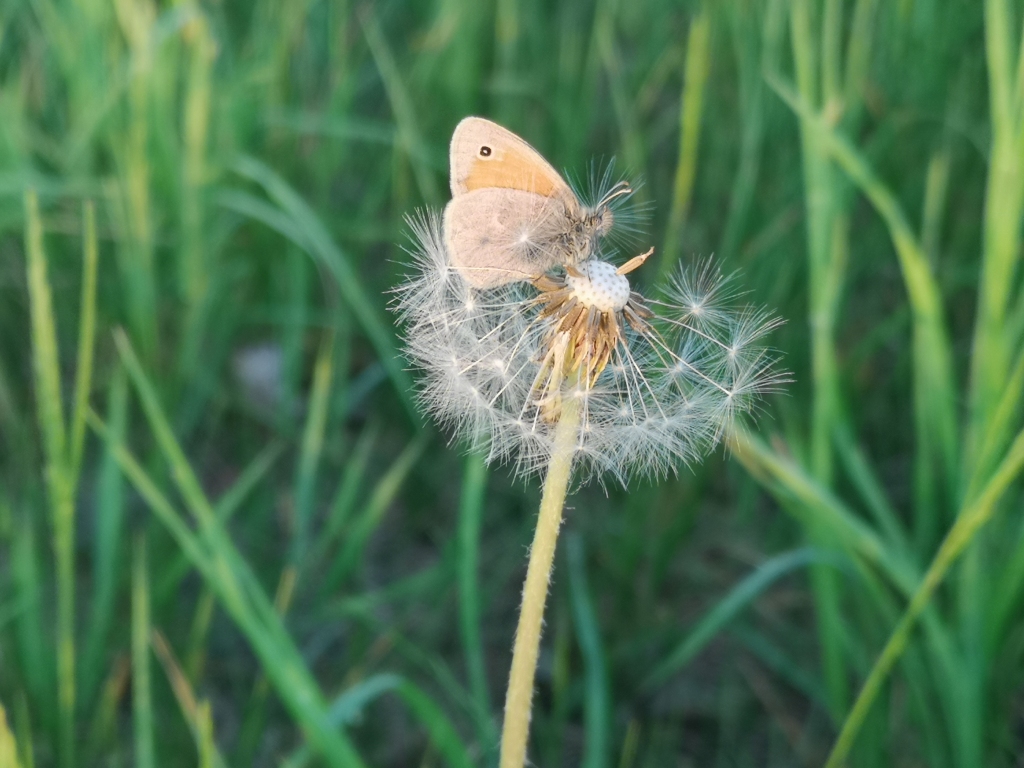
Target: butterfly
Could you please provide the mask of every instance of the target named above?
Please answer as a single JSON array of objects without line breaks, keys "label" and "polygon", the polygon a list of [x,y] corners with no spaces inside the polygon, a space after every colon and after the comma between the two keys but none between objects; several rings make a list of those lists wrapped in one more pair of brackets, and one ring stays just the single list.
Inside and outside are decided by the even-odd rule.
[{"label": "butterfly", "polygon": [[600,239],[612,230],[614,204],[631,196],[633,189],[625,180],[613,185],[592,207],[584,204],[561,176],[532,146],[514,133],[487,119],[468,116],[457,125],[450,145],[450,179],[452,199],[445,207],[443,221],[444,239],[452,265],[473,288],[488,289],[514,282],[535,279],[556,266],[572,266],[596,254]]}]

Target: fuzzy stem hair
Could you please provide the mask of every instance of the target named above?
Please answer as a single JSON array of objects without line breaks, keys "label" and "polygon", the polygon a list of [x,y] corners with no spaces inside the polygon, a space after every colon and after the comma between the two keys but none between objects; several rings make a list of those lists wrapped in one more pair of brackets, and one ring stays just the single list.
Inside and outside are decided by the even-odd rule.
[{"label": "fuzzy stem hair", "polygon": [[579,421],[579,403],[576,397],[565,397],[554,437],[554,448],[545,480],[536,530],[530,552],[521,608],[516,634],[506,700],[500,752],[500,768],[523,768],[526,758],[535,674],[545,606],[576,444]]}]

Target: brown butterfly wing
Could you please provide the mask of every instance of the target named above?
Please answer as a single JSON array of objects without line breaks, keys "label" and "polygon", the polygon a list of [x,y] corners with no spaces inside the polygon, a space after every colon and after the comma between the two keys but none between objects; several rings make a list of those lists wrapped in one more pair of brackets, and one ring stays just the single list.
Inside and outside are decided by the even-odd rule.
[{"label": "brown butterfly wing", "polygon": [[453,197],[488,188],[514,189],[547,197],[558,197],[570,204],[575,203],[576,198],[562,177],[539,153],[520,137],[491,121],[477,117],[467,117],[458,124],[453,135],[450,150],[450,180]]},{"label": "brown butterfly wing", "polygon": [[444,214],[444,236],[451,263],[473,287],[484,289],[536,277],[564,259],[563,233],[566,214],[562,199],[516,189],[480,188],[455,196],[446,206]]}]

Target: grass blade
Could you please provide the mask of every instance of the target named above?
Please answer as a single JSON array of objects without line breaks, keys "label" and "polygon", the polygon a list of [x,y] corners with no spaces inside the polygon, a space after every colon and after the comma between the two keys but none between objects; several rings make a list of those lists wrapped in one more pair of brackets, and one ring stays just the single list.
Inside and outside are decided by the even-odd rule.
[{"label": "grass blade", "polygon": [[479,556],[481,523],[487,479],[487,466],[480,456],[470,454],[465,458],[460,501],[458,533],[458,567],[460,626],[469,682],[477,717],[478,738],[488,753],[497,742],[497,734],[495,724],[491,717],[491,700],[488,688],[483,644],[480,631],[480,589]]},{"label": "grass blade", "polygon": [[763,563],[731,589],[687,634],[685,638],[643,681],[641,689],[651,690],[679,671],[750,604],[779,579],[800,568],[816,563],[834,566],[834,559],[815,549],[805,548],[779,554]]},{"label": "grass blade", "polygon": [[[362,717],[364,709],[383,694],[393,692],[398,695],[426,730],[431,742],[438,748],[448,765],[454,768],[474,768],[474,763],[463,745],[450,721],[443,712],[423,690],[399,674],[381,673],[367,678],[349,688],[336,698],[331,705],[329,714],[330,722],[336,725],[356,723]],[[303,768],[312,758],[307,748],[301,748],[282,764],[284,768]]]},{"label": "grass blade", "polygon": [[[197,537],[134,459],[122,446],[115,443],[115,454],[123,470],[195,565],[253,647],[276,691],[297,722],[330,764],[339,768],[364,765],[345,736],[329,727],[325,719],[326,706],[319,688],[255,576],[221,527],[192,470],[175,439],[154,392],[123,331],[117,331],[115,338],[125,366],[140,398],[152,432],[186,504],[199,523],[201,535]],[[91,414],[90,423],[107,441],[112,439],[100,421]]]},{"label": "grass blade", "polygon": [[687,40],[684,80],[679,119],[679,141],[677,162],[674,179],[672,197],[659,271],[659,282],[665,280],[675,268],[681,248],[682,232],[690,205],[696,174],[701,126],[703,114],[703,96],[710,69],[710,58],[711,14],[707,7],[703,8],[692,20]]},{"label": "grass blade", "polygon": [[77,485],[85,434],[85,419],[91,389],[95,341],[98,250],[94,204],[88,200],[83,206],[84,231],[83,236],[83,270],[77,358],[77,369],[73,408],[71,416],[69,468],[69,484],[73,487]]},{"label": "grass blade", "polygon": [[296,532],[293,544],[293,565],[299,566],[304,560],[307,552],[313,512],[313,497],[317,467],[321,457],[329,412],[329,399],[334,367],[333,358],[335,339],[333,334],[328,334],[323,340],[315,365],[306,421],[302,437],[295,484],[295,500]]},{"label": "grass blade", "polygon": [[134,542],[133,559],[131,630],[132,664],[132,700],[135,765],[139,768],[156,768],[154,726],[149,659],[150,601],[145,534],[138,534]]},{"label": "grass blade", "polygon": [[323,582],[323,590],[333,591],[358,564],[370,536],[382,520],[384,515],[403,484],[409,472],[420,457],[428,442],[428,433],[422,431],[402,452],[378,483],[361,516],[353,522],[352,526],[333,565]]},{"label": "grass blade", "polygon": [[181,711],[193,735],[201,761],[217,768],[225,768],[225,764],[213,741],[212,726],[208,705],[204,708],[197,699],[190,683],[181,668],[168,641],[159,630],[154,630],[151,639],[152,647],[165,672]]},{"label": "grass blade", "polygon": [[610,765],[611,699],[606,661],[602,645],[599,626],[595,616],[586,576],[585,555],[582,539],[578,534],[570,535],[567,545],[570,587],[574,622],[584,662],[585,678],[584,706],[585,726],[585,743],[581,768],[605,768]]},{"label": "grass blade", "polygon": [[51,510],[57,585],[57,669],[59,722],[58,749],[62,768],[72,768],[75,760],[75,665],[74,620],[75,587],[74,572],[74,490],[70,467],[61,391],[55,317],[43,243],[43,235],[36,194],[30,192],[25,195],[27,266],[31,316],[33,368],[35,373],[38,416],[45,449],[47,491]]},{"label": "grass blade", "polygon": [[779,455],[771,450],[757,437],[739,427],[730,438],[729,445],[735,455],[753,476],[768,486],[770,490],[786,499],[796,500],[806,513],[827,530],[832,541],[849,555],[862,558],[886,575],[897,588],[906,595],[911,594],[917,581],[917,576],[911,563],[886,546],[873,530],[865,524],[837,498],[819,485],[791,459]]},{"label": "grass blade", "polygon": [[889,672],[906,648],[917,619],[927,606],[933,594],[952,565],[974,539],[980,529],[990,520],[997,510],[997,503],[1003,494],[1024,468],[1024,431],[1015,440],[1006,457],[977,499],[962,511],[947,534],[902,616],[874,665],[844,723],[826,764],[826,768],[841,768],[863,723]]},{"label": "grass blade", "polygon": [[420,159],[427,153],[422,149],[425,145],[419,133],[417,116],[400,71],[375,15],[375,7],[367,7],[362,17],[364,34],[372,56],[379,72],[398,127],[398,142],[405,150],[411,162],[421,196],[428,204],[437,205],[441,199],[435,175]]},{"label": "grass blade", "polygon": [[409,375],[397,355],[393,335],[380,318],[377,309],[367,298],[375,294],[366,289],[356,268],[349,256],[336,245],[326,228],[306,202],[275,172],[255,158],[243,157],[236,162],[234,168],[237,173],[259,184],[287,215],[293,224],[281,233],[293,239],[295,243],[306,250],[331,273],[344,300],[376,351],[381,364],[388,373],[402,402],[414,423],[419,424],[421,419],[410,395],[413,389]]},{"label": "grass blade", "polygon": [[[120,550],[125,531],[125,511],[123,478],[109,444],[104,447],[96,495],[96,532],[93,549],[93,586],[89,625],[82,655],[81,684],[83,700],[90,700],[102,677],[119,578],[123,558]],[[119,443],[125,439],[127,424],[127,381],[123,368],[117,367],[108,395],[108,422],[111,433]]]},{"label": "grass blade", "polygon": [[6,768],[21,768],[21,763],[18,757],[17,745],[13,734],[9,728],[6,715],[6,711],[1,703],[0,705],[0,764]]}]

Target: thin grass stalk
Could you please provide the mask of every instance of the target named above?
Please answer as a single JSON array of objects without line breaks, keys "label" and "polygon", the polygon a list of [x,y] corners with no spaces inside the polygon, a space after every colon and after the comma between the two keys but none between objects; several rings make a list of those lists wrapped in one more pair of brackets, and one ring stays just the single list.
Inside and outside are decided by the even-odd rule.
[{"label": "thin grass stalk", "polygon": [[[343,733],[329,724],[327,705],[302,658],[275,611],[240,555],[215,521],[198,534],[194,533],[130,452],[110,432],[94,412],[90,411],[87,417],[91,428],[109,444],[120,467],[154,514],[167,529],[217,596],[228,614],[247,638],[281,699],[314,747],[320,751],[327,763],[335,768],[361,768],[363,763]],[[131,369],[139,362],[126,345],[128,367],[134,381],[142,387],[141,399],[145,402],[154,395],[145,379],[134,379],[142,373]],[[184,485],[192,479],[189,467],[170,461]],[[151,425],[158,437],[164,435],[166,421]],[[202,526],[207,514],[189,505]],[[175,447],[162,445],[165,454],[177,454]],[[187,498],[190,494],[179,484],[179,491]],[[204,496],[199,502],[209,507]]]},{"label": "thin grass stalk", "polygon": [[[800,131],[808,232],[809,322],[811,332],[813,397],[809,464],[816,480],[826,487],[831,487],[834,470],[832,438],[839,415],[838,365],[835,352],[835,328],[845,270],[845,247],[840,247],[845,228],[839,222],[835,172],[811,119],[800,115]],[[815,600],[819,642],[822,650],[822,665],[829,697],[828,704],[832,716],[838,720],[845,709],[849,694],[843,648],[839,579],[831,569],[816,565],[810,571]],[[791,5],[791,37],[798,90],[807,104],[818,104],[821,89],[817,70],[822,56],[815,48],[810,5],[806,0],[799,0]],[[828,547],[833,544],[824,532],[812,523],[807,532],[815,545]],[[835,77],[824,78],[835,88]],[[835,23],[827,17],[824,23],[830,27]]]},{"label": "thin grass stalk", "polygon": [[32,351],[39,424],[43,435],[46,466],[46,483],[52,519],[54,556],[56,561],[57,603],[56,629],[57,641],[58,749],[61,767],[72,768],[75,761],[74,713],[75,705],[74,590],[74,496],[61,392],[56,323],[43,243],[43,235],[37,197],[33,191],[25,194],[26,220],[27,281],[29,286],[32,335]]},{"label": "thin grass stalk", "polygon": [[976,501],[965,508],[947,534],[897,625],[876,661],[844,723],[824,768],[841,768],[870,709],[891,669],[907,647],[916,622],[954,562],[973,541],[981,528],[989,522],[998,509],[997,504],[1003,494],[1024,468],[1024,430],[1018,435],[1003,461]]},{"label": "thin grass stalk", "polygon": [[206,302],[212,268],[204,241],[204,193],[208,180],[207,153],[212,95],[211,77],[215,47],[205,16],[198,14],[183,31],[187,49],[188,65],[183,114],[183,154],[181,208],[182,246],[178,264],[180,289],[184,304],[182,337],[183,373],[189,375],[197,361],[202,312]]},{"label": "thin grass stalk", "polygon": [[690,206],[696,174],[703,107],[703,98],[710,67],[711,14],[705,6],[692,20],[688,35],[684,74],[684,80],[679,119],[679,143],[672,198],[659,272],[659,282],[663,281],[674,269],[680,252],[682,232]]},{"label": "thin grass stalk", "polygon": [[132,699],[135,765],[139,768],[155,768],[156,763],[155,752],[154,723],[149,656],[150,620],[150,602],[145,533],[135,536],[132,578],[131,643],[132,663]]},{"label": "thin grass stalk", "polygon": [[209,717],[209,707],[206,702],[197,698],[195,691],[185,676],[170,644],[159,630],[154,630],[150,638],[150,642],[178,702],[178,707],[196,743],[197,751],[202,759],[204,749],[203,738],[210,738],[209,748],[213,751],[210,757],[211,765],[216,764],[218,768],[225,768],[225,764],[212,741],[212,722],[206,724],[211,726],[211,731],[204,737],[203,730],[202,714],[205,704],[207,717]]},{"label": "thin grass stalk", "polygon": [[[41,725],[52,730],[54,713],[51,705],[54,684],[52,663],[47,652],[42,603],[40,596],[42,580],[33,516],[23,514],[16,525],[10,551],[11,591],[17,601],[26,607],[18,618],[15,630],[15,641],[23,686],[22,699],[40,703]],[[19,733],[19,741],[26,744]]]},{"label": "thin grass stalk", "polygon": [[562,412],[555,430],[553,451],[544,485],[536,530],[530,552],[506,698],[500,755],[500,768],[523,768],[526,758],[535,674],[545,606],[557,542],[576,444],[579,421],[579,404],[576,398],[567,397],[563,399]]},{"label": "thin grass stalk", "polygon": [[490,748],[493,737],[493,724],[491,718],[491,698],[487,680],[484,648],[480,630],[481,612],[479,561],[481,521],[484,507],[484,497],[487,481],[487,468],[483,458],[471,454],[465,459],[460,501],[458,535],[458,567],[460,627],[470,689],[476,712],[478,736],[485,749]]},{"label": "thin grass stalk", "polygon": [[199,755],[199,768],[213,768],[224,764],[217,750],[214,739],[214,729],[210,703],[204,699],[199,702],[197,706],[196,718],[198,734],[197,738]]},{"label": "thin grass stalk", "polygon": [[[102,679],[109,649],[109,640],[119,584],[119,576],[123,561],[121,549],[125,533],[125,498],[123,477],[108,445],[104,449],[97,471],[95,502],[95,534],[91,553],[92,567],[91,579],[92,590],[86,635],[81,657],[80,694],[83,700],[91,700]],[[123,441],[128,424],[128,399],[127,380],[123,368],[119,367],[114,372],[109,386],[107,402],[107,419],[111,431],[119,441]]]},{"label": "thin grass stalk", "polygon": [[[772,69],[778,56],[785,24],[786,10],[778,0],[766,4],[762,19],[752,14],[738,4],[731,4],[729,13],[740,81],[739,88],[741,111],[741,123],[740,156],[730,196],[729,210],[719,251],[726,261],[739,251],[740,242],[750,221],[750,213],[756,192],[756,184],[760,171],[766,123],[764,72]],[[762,21],[764,30],[758,31],[757,21]]]},{"label": "thin grass stalk", "polygon": [[587,578],[584,547],[580,534],[574,533],[567,542],[570,586],[574,622],[585,669],[585,695],[584,699],[585,741],[582,768],[607,768],[611,763],[611,751],[609,747],[611,732],[611,696],[606,662]]},{"label": "thin grass stalk", "polygon": [[335,344],[334,333],[328,333],[323,340],[315,363],[306,422],[303,431],[295,484],[295,535],[292,551],[292,565],[301,570],[310,546],[310,531],[312,526],[314,494],[316,483],[316,475],[323,449],[323,445],[329,414],[329,398],[334,369],[333,357]]},{"label": "thin grass stalk", "polygon": [[73,407],[71,415],[69,455],[69,482],[72,487],[77,487],[85,438],[86,416],[91,388],[94,357],[98,260],[98,249],[96,227],[95,207],[91,200],[83,203],[83,277],[81,290],[77,363]]},{"label": "thin grass stalk", "polygon": [[1005,0],[987,0],[985,7],[985,47],[988,69],[992,138],[984,213],[983,250],[971,370],[971,425],[969,446],[973,449],[989,420],[1003,391],[1011,360],[1011,340],[1007,332],[1006,319],[1020,248],[1020,224],[1024,208],[1024,166],[1022,162],[1024,131],[1015,97],[1018,84],[1014,83],[1010,34],[1011,16]]},{"label": "thin grass stalk", "polygon": [[[1024,170],[1020,167],[1024,158],[1024,133],[1012,60],[1014,43],[1009,34],[1014,15],[1004,0],[989,0],[985,6],[985,40],[992,135],[984,210],[983,246],[971,364],[969,427],[967,438],[967,466],[960,483],[984,478],[985,445],[1001,409],[1017,344],[1017,333],[1007,318],[1013,299],[1021,244],[1020,225],[1024,211]],[[963,764],[977,764],[983,760],[986,723],[985,681],[991,662],[985,648],[987,624],[1000,602],[987,600],[993,593],[988,587],[989,574],[981,561],[987,550],[982,539],[967,551],[959,571],[958,607],[964,647],[964,684],[959,692],[964,715],[957,721]]]},{"label": "thin grass stalk", "polygon": [[819,135],[827,152],[858,187],[885,222],[896,251],[912,311],[914,361],[916,426],[918,433],[919,452],[934,470],[934,482],[944,482],[947,497],[954,498],[958,474],[958,432],[956,416],[956,391],[950,343],[943,312],[941,291],[925,254],[896,198],[877,176],[856,148],[812,112],[808,102],[774,79],[771,84],[779,94]]},{"label": "thin grass stalk", "polygon": [[416,110],[403,76],[372,7],[361,15],[364,34],[371,54],[378,70],[397,125],[400,145],[407,155],[421,196],[427,203],[436,204],[440,199],[440,191],[436,182],[436,176],[423,160],[429,154],[424,151],[425,143],[417,126]]},{"label": "thin grass stalk", "polygon": [[[250,642],[284,703],[329,764],[338,768],[357,767],[364,764],[345,736],[328,725],[326,703],[305,662],[255,576],[224,530],[174,435],[152,387],[124,332],[118,329],[114,337],[123,362],[135,387],[151,430],[186,506],[199,524],[199,535],[194,534],[129,453],[117,444],[115,455],[124,472],[202,574],[208,586],[216,591],[223,605]],[[91,411],[89,424],[105,439],[110,440],[109,433]]]},{"label": "thin grass stalk", "polygon": [[155,266],[152,203],[150,186],[152,173],[149,158],[151,89],[153,78],[155,49],[153,35],[156,12],[151,0],[118,0],[115,5],[119,21],[130,46],[134,71],[129,86],[126,134],[113,150],[120,160],[120,196],[128,241],[124,255],[125,291],[128,311],[135,337],[145,359],[152,361],[156,353],[157,337],[154,308],[157,300],[157,282]]}]

